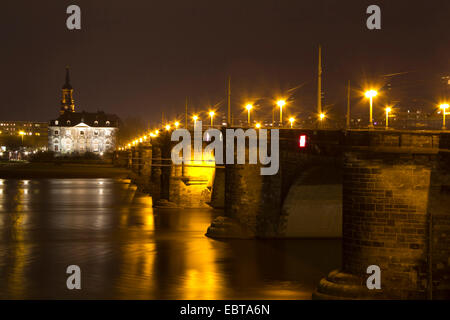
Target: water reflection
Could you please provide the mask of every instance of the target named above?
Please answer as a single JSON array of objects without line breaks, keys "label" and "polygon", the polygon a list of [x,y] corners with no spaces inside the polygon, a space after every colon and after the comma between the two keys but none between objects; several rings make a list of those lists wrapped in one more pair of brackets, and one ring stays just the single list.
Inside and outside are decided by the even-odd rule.
[{"label": "water reflection", "polygon": [[[0,298],[21,298],[147,299],[309,299],[312,291],[318,280],[330,270],[340,266],[340,242],[335,240],[294,240],[218,241],[207,238],[203,235],[215,214],[212,210],[152,210],[152,198],[138,193],[136,189],[125,181],[103,179],[53,180],[0,180]],[[66,267],[72,264],[80,265],[82,272],[82,290],[66,290]]]}]

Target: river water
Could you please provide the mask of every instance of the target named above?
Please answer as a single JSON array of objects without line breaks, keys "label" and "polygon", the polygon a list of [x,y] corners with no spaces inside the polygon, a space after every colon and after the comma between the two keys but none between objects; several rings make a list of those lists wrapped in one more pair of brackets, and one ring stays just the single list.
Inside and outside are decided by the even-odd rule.
[{"label": "river water", "polygon": [[[278,240],[237,240],[217,241],[204,236],[211,220],[222,212],[208,209],[153,209],[151,197],[141,194],[125,180],[95,179],[4,180],[0,180],[0,298],[5,299],[283,299],[309,299],[320,278],[341,265],[341,242],[337,240],[282,239]],[[70,265],[78,265],[81,269],[81,290],[68,290],[66,286],[66,268]]]}]

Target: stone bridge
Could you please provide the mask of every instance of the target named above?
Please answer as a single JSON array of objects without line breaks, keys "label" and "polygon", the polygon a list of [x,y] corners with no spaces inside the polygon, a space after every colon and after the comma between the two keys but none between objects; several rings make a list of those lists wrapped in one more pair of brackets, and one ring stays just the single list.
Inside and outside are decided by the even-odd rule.
[{"label": "stone bridge", "polygon": [[[439,131],[350,130],[346,131],[280,129],[280,166],[277,175],[265,176],[260,174],[260,164],[230,164],[215,166],[211,158],[186,166],[174,166],[170,160],[170,153],[174,143],[170,141],[170,133],[164,133],[158,138],[116,155],[116,163],[129,166],[133,173],[135,181],[152,195],[155,205],[171,205],[177,207],[200,207],[209,205],[215,208],[223,208],[223,216],[216,218],[206,232],[207,236],[217,238],[339,237],[343,238],[343,265],[341,270],[332,272],[321,281],[314,295],[316,299],[366,298],[450,298],[450,133]],[[366,288],[367,268],[370,264],[381,267],[382,290],[370,290]],[[300,147],[299,140],[302,135],[306,138],[306,146]]]}]

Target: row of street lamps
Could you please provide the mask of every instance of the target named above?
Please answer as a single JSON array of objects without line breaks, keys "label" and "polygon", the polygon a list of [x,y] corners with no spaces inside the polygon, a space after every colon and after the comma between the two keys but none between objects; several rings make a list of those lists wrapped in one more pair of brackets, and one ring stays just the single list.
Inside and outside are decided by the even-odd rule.
[{"label": "row of street lamps", "polygon": [[[286,104],[286,100],[278,100],[276,103],[277,105],[280,109],[280,126],[284,125],[283,124],[283,108]],[[255,107],[250,103],[249,103],[245,105],[245,109],[247,110],[247,122],[250,127],[251,121],[251,110]],[[214,126],[214,120],[215,112],[213,111],[209,111],[210,120],[211,126]],[[291,117],[289,118],[290,126],[292,128],[295,121],[295,117]],[[199,119],[198,115],[194,115],[192,118],[195,124],[198,119]],[[324,114],[321,114],[319,119],[323,120],[325,116]],[[258,123],[255,126],[258,128],[260,128],[262,124]]]},{"label": "row of street lamps", "polygon": [[[376,90],[371,89],[365,92],[365,96],[369,99],[370,106],[369,125],[369,129],[373,129],[374,128],[373,121],[372,112],[373,114],[373,100],[377,95],[378,94]],[[442,111],[443,119],[443,125],[441,129],[446,130],[445,116],[448,114],[446,110],[450,107],[448,103],[444,103],[439,105],[439,107]],[[389,126],[389,113],[393,110],[389,106],[385,108],[386,116],[386,128],[390,127]]]},{"label": "row of street lamps", "polygon": [[[371,89],[365,92],[365,97],[369,99],[369,104],[370,108],[369,113],[369,129],[374,129],[373,120],[373,105],[374,99],[378,94],[377,90]],[[124,147],[119,148],[119,151],[135,145],[143,142],[152,137],[155,137],[159,135],[159,130],[154,130],[148,134],[136,139],[129,143]],[[280,127],[284,126],[283,125],[283,108],[286,104],[286,100],[280,99],[276,101],[276,103],[280,110]],[[445,117],[448,114],[446,110],[450,108],[448,103],[444,103],[439,106],[442,111],[443,117],[443,125],[442,129],[446,130]],[[247,110],[247,122],[250,127],[251,124],[251,112],[254,107],[250,102],[245,105],[245,110]],[[389,126],[389,113],[393,110],[389,106],[385,108],[386,120],[386,130]],[[209,110],[210,124],[212,128],[214,125],[214,118],[216,114],[213,110]],[[296,120],[293,116],[288,119],[290,124],[290,128],[292,128]],[[326,118],[326,114],[322,112],[318,116],[319,120],[322,121]],[[195,114],[192,118],[194,126],[199,119],[199,116]],[[170,131],[173,127],[169,124],[166,124],[165,129],[166,131]],[[173,125],[176,130],[180,125],[180,124],[177,120]],[[262,126],[260,122],[255,123],[255,128],[259,129]]]},{"label": "row of street lamps", "polygon": [[[148,139],[159,136],[159,130],[155,130],[146,135],[140,137],[135,139],[127,144],[123,147],[119,147],[119,150],[124,150],[133,146],[139,143],[146,142]],[[276,101],[276,105],[280,108],[280,126],[284,125],[283,124],[283,108],[286,104],[286,101],[282,99]],[[248,115],[247,120],[249,127],[251,124],[251,111],[253,108],[253,104],[249,103],[245,105],[245,110],[246,108]],[[211,110],[208,112],[210,119],[210,124],[212,128],[214,125],[214,118],[216,114],[215,111]],[[296,120],[294,117],[290,117],[288,120],[290,124],[290,128],[293,128],[294,124]],[[195,113],[192,117],[193,122],[195,127],[197,121],[199,120],[199,116]],[[164,128],[166,131],[170,131],[173,127],[169,124],[166,124]],[[173,125],[176,130],[181,125],[177,120]],[[260,129],[263,125],[259,122],[255,123],[255,128]],[[326,114],[322,113],[318,116],[321,121],[325,119],[325,115]]]}]

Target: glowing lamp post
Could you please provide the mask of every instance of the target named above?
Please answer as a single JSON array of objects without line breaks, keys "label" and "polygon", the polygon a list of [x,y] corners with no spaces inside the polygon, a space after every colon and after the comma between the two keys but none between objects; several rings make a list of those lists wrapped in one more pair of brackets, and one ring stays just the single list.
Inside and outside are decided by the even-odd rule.
[{"label": "glowing lamp post", "polygon": [[449,104],[445,103],[440,105],[440,109],[442,110],[443,118],[443,125],[442,129],[445,130],[446,130],[446,125],[445,121],[446,111],[449,107]]},{"label": "glowing lamp post", "polygon": [[286,103],[285,100],[279,100],[278,99],[277,104],[280,109],[280,125],[281,127],[283,123],[282,116],[282,111],[283,107]]},{"label": "glowing lamp post", "polygon": [[261,124],[260,123],[256,123],[255,127],[258,129],[262,128],[261,127]]},{"label": "glowing lamp post", "polygon": [[248,104],[244,107],[247,109],[248,113],[248,125],[250,125],[250,117],[251,109],[254,107],[250,104]]},{"label": "glowing lamp post", "polygon": [[25,134],[25,132],[24,131],[20,131],[19,134],[21,136],[22,146],[23,144],[23,138]]},{"label": "glowing lamp post", "polygon": [[176,130],[179,126],[179,122],[176,122],[174,123]]},{"label": "glowing lamp post", "polygon": [[198,119],[198,116],[196,115],[195,114],[192,118],[194,122],[194,126],[195,126]]},{"label": "glowing lamp post", "polygon": [[290,124],[290,128],[293,128],[293,123],[295,122],[295,118],[291,117],[289,119]]},{"label": "glowing lamp post", "polygon": [[385,111],[386,113],[386,129],[388,129],[389,125],[389,113],[393,110],[389,107],[386,107]]},{"label": "glowing lamp post", "polygon": [[213,121],[215,113],[214,111],[210,111],[209,114],[211,121],[211,127],[213,127]]},{"label": "glowing lamp post", "polygon": [[374,128],[373,123],[373,119],[372,115],[373,111],[373,98],[377,95],[377,91],[373,90],[369,90],[365,92],[365,96],[370,99],[370,115],[369,124],[369,128],[372,129]]},{"label": "glowing lamp post", "polygon": [[171,127],[168,123],[165,127],[166,131],[169,131]]}]

